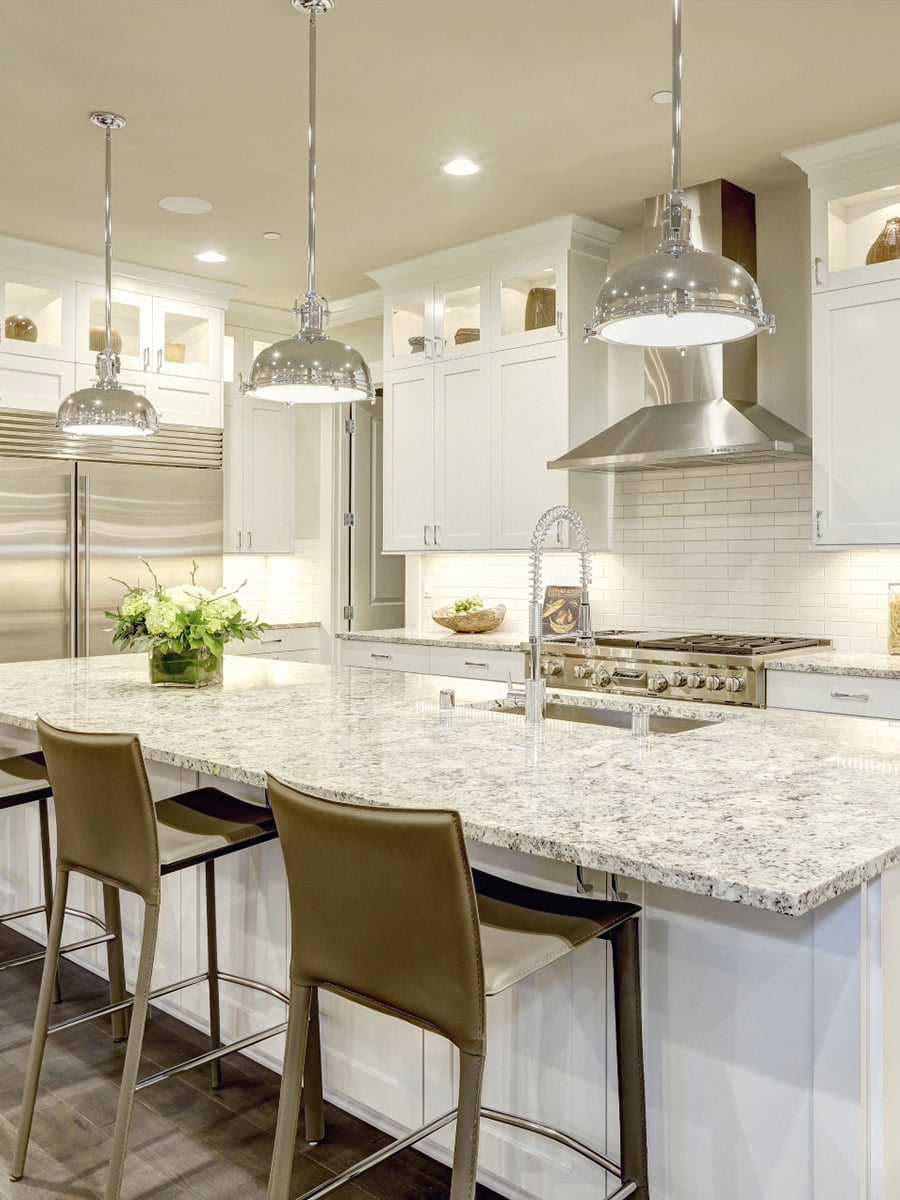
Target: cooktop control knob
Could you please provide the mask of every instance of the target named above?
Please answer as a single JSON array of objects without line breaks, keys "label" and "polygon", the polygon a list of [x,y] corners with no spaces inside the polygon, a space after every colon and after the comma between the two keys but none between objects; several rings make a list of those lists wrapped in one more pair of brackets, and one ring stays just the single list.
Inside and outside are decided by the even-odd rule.
[{"label": "cooktop control knob", "polygon": [[676,670],[669,676],[669,682],[672,686],[677,688],[684,687],[687,682],[687,675],[682,671]]},{"label": "cooktop control knob", "polygon": [[737,676],[731,676],[726,679],[726,690],[730,692],[735,693],[742,691],[744,688],[744,680]]},{"label": "cooktop control knob", "polygon": [[563,669],[563,664],[558,660],[547,659],[542,662],[541,667],[542,674],[545,676],[556,676],[562,673]]},{"label": "cooktop control knob", "polygon": [[692,673],[687,676],[687,685],[691,688],[700,688],[704,687],[705,677],[697,673]]},{"label": "cooktop control knob", "polygon": [[594,672],[594,663],[587,661],[577,664],[574,668],[574,674],[576,678],[582,679],[589,678]]},{"label": "cooktop control knob", "polygon": [[647,684],[648,688],[651,692],[659,693],[664,691],[668,686],[668,682],[662,674],[658,673],[649,677]]},{"label": "cooktop control knob", "polygon": [[605,687],[610,686],[612,679],[610,672],[606,669],[602,667],[596,671],[593,677],[593,681],[596,686]]},{"label": "cooktop control knob", "polygon": [[721,690],[725,685],[725,681],[724,677],[717,675],[711,675],[706,678],[706,687],[710,690],[714,691]]}]

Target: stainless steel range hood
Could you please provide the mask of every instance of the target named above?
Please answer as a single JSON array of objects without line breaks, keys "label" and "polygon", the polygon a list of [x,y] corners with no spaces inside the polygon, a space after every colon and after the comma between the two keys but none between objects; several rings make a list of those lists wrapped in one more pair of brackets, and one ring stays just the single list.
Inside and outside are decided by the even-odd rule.
[{"label": "stainless steel range hood", "polygon": [[[810,458],[810,437],[756,402],[757,374],[756,337],[722,345],[676,349],[648,349],[644,351],[644,406],[548,465],[552,469],[609,472],[670,469]],[[702,249],[716,251],[742,264],[754,277],[756,273],[755,201],[753,195],[722,179],[688,190],[687,201],[693,212],[694,239]],[[666,197],[645,201],[645,240],[648,251],[659,245],[658,223]],[[610,346],[609,354],[624,352],[618,347]]]}]

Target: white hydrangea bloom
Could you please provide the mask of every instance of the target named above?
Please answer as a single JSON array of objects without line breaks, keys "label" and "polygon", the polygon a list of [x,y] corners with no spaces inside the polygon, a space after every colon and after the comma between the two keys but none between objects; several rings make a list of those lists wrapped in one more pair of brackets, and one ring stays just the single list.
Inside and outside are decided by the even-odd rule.
[{"label": "white hydrangea bloom", "polygon": [[189,612],[197,608],[199,603],[211,596],[209,590],[194,584],[188,584],[164,589],[164,594],[181,612]]}]

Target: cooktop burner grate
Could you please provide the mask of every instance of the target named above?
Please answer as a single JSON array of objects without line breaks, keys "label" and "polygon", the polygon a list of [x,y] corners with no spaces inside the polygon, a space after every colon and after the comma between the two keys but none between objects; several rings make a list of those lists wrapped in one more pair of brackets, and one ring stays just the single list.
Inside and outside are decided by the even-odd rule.
[{"label": "cooktop burner grate", "polygon": [[638,646],[643,649],[689,652],[701,654],[722,654],[742,656],[783,653],[787,651],[820,646],[819,639],[767,636],[756,636],[701,634],[691,634],[682,636],[638,641]]}]

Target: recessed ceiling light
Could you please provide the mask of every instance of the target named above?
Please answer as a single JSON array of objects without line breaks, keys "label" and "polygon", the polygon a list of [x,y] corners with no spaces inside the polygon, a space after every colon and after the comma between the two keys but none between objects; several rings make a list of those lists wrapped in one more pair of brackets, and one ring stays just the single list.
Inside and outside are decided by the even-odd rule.
[{"label": "recessed ceiling light", "polygon": [[173,213],[198,215],[210,212],[213,208],[213,203],[197,197],[176,195],[165,197],[159,200],[159,206],[165,210]]},{"label": "recessed ceiling light", "polygon": [[448,161],[442,165],[442,171],[448,175],[461,176],[473,175],[481,171],[481,165],[468,158],[462,157]]},{"label": "recessed ceiling light", "polygon": [[218,251],[210,250],[204,252],[198,253],[194,255],[196,260],[206,263],[219,263],[227,261],[227,257]]},{"label": "recessed ceiling light", "polygon": [[651,97],[652,102],[661,105],[671,104],[673,99],[673,95],[671,90],[661,90],[652,94]]},{"label": "recessed ceiling light", "polygon": [[270,240],[275,240],[280,239],[281,235],[279,232],[271,231],[267,231],[262,234],[263,238]]}]

